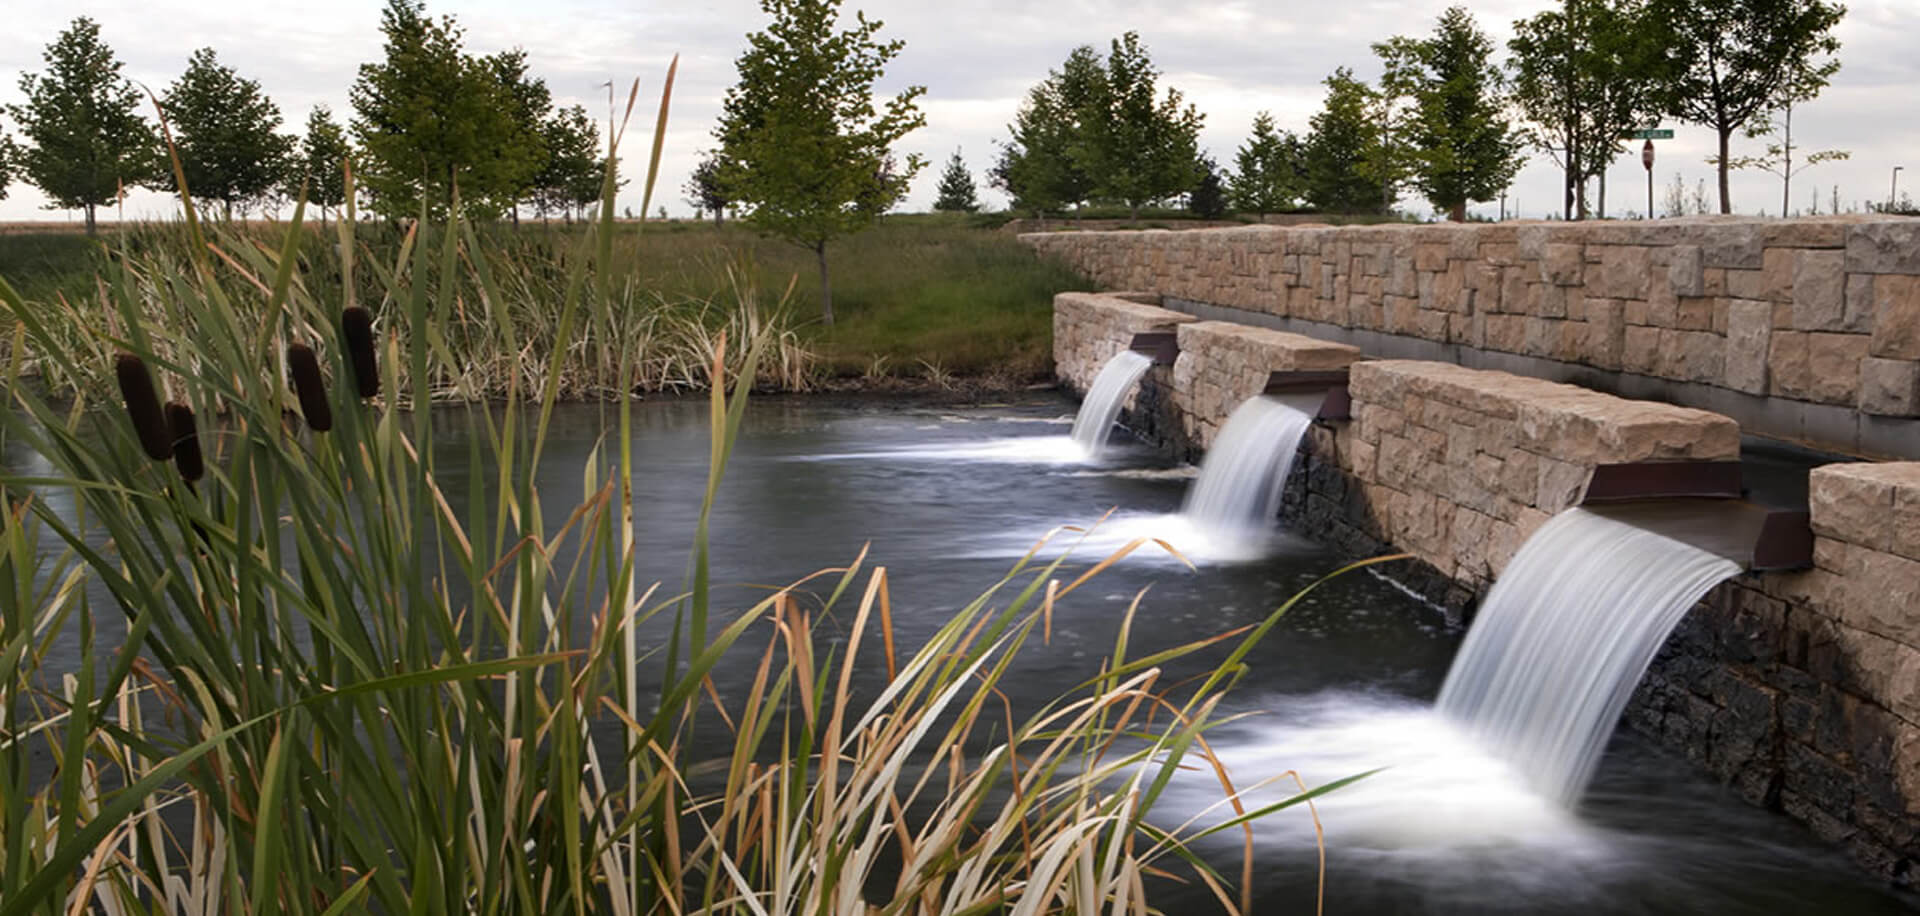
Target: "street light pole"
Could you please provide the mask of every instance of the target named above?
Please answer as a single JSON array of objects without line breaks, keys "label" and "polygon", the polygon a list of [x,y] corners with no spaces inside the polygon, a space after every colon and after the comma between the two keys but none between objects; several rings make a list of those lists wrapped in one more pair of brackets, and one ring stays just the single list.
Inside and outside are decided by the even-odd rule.
[{"label": "street light pole", "polygon": [[1899,173],[1903,170],[1904,166],[1894,166],[1892,170],[1892,175],[1889,196],[1887,204],[1889,211],[1897,204],[1897,183]]}]

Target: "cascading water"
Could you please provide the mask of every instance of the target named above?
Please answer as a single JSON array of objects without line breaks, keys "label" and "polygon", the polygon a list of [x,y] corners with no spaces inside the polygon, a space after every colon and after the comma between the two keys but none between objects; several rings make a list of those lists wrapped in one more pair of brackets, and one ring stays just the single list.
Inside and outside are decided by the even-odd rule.
[{"label": "cascading water", "polygon": [[1248,399],[1229,416],[1204,459],[1198,477],[1186,496],[1182,514],[1199,528],[1231,535],[1256,535],[1265,531],[1278,512],[1281,491],[1301,441],[1323,401],[1324,393],[1277,396],[1262,395]]},{"label": "cascading water", "polygon": [[1088,457],[1096,456],[1105,446],[1125,398],[1141,377],[1154,364],[1150,356],[1130,350],[1123,350],[1107,361],[1095,378],[1077,415],[1071,433],[1072,440],[1084,450]]},{"label": "cascading water", "polygon": [[1695,546],[1577,507],[1556,515],[1523,544],[1487,595],[1442,688],[1437,707],[1520,772],[1538,792],[1571,806],[1584,791],[1626,702],[1659,648],[1690,607],[1716,584],[1740,572],[1740,565]]}]

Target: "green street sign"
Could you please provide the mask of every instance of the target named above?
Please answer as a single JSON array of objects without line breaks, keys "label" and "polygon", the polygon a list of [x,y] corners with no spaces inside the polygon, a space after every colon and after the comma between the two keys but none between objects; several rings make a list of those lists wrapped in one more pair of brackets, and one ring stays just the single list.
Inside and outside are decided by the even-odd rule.
[{"label": "green street sign", "polygon": [[1675,136],[1673,129],[1645,129],[1632,131],[1622,135],[1623,139],[1671,139]]}]

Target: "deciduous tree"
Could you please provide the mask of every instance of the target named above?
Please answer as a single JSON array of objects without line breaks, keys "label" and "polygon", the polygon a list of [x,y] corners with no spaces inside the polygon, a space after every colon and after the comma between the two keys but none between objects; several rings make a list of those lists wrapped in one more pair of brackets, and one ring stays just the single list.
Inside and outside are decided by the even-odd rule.
[{"label": "deciduous tree", "polygon": [[1815,97],[1841,65],[1834,56],[1840,44],[1832,32],[1844,14],[1844,7],[1824,0],[1651,0],[1658,21],[1664,28],[1663,40],[1676,64],[1665,87],[1668,110],[1677,117],[1713,128],[1716,133],[1720,213],[1732,213],[1729,185],[1731,135],[1771,111]]},{"label": "deciduous tree", "polygon": [[543,218],[551,212],[571,213],[601,199],[605,170],[605,157],[601,155],[596,125],[583,106],[577,105],[555,112],[541,124],[544,156],[541,168],[532,178],[531,198],[536,210]]},{"label": "deciduous tree", "polygon": [[1084,142],[1079,146],[1082,168],[1092,180],[1094,195],[1124,202],[1136,220],[1141,206],[1194,188],[1200,177],[1197,139],[1204,117],[1172,86],[1162,96],[1156,86],[1159,76],[1137,34],[1130,31],[1112,42],[1102,90],[1084,103],[1079,120],[1084,129]]},{"label": "deciduous tree", "polygon": [[18,156],[18,151],[10,137],[0,132],[0,200],[5,200],[11,182],[14,163]]},{"label": "deciduous tree", "polygon": [[949,161],[938,186],[938,195],[934,205],[934,210],[950,212],[976,212],[979,208],[976,187],[973,178],[960,153],[956,150]]},{"label": "deciduous tree", "polygon": [[319,208],[324,216],[327,211],[341,207],[346,201],[345,166],[351,151],[343,128],[333,120],[329,109],[321,104],[310,111],[306,124],[306,130],[290,168],[285,193],[290,197],[296,196],[304,185],[307,202]]},{"label": "deciduous tree", "polygon": [[1233,207],[1242,212],[1264,214],[1297,208],[1302,195],[1304,178],[1303,148],[1298,138],[1289,131],[1278,131],[1270,114],[1263,111],[1255,116],[1248,141],[1237,151],[1230,197]]},{"label": "deciduous tree", "polygon": [[[1748,128],[1746,133],[1751,140],[1778,136],[1778,140],[1767,143],[1765,155],[1736,157],[1731,164],[1732,169],[1758,169],[1779,176],[1783,182],[1781,217],[1789,214],[1791,180],[1807,168],[1824,162],[1847,160],[1851,155],[1849,151],[1832,149],[1809,152],[1801,150],[1799,162],[1796,166],[1792,127],[1793,107],[1790,103],[1781,111],[1782,121],[1776,126],[1770,118]],[[1817,213],[1818,197],[1816,189],[1813,208]]]},{"label": "deciduous tree", "polygon": [[1105,94],[1106,71],[1097,51],[1089,45],[1073,49],[1063,66],[1031,89],[1009,128],[1012,139],[1002,146],[999,160],[989,173],[992,184],[1010,194],[1013,208],[1043,217],[1046,212],[1080,204],[1093,192],[1094,183],[1084,168],[1084,146],[1088,142],[1081,118],[1091,100]]},{"label": "deciduous tree", "polygon": [[748,211],[747,220],[757,228],[813,250],[820,270],[822,319],[831,325],[833,317],[827,246],[832,239],[869,226],[924,164],[916,154],[893,167],[891,146],[925,120],[916,103],[925,87],[911,86],[879,105],[872,87],[905,44],[876,38],[882,24],[858,12],[850,28],[838,30],[840,0],[762,0],[762,9],[773,19],[766,29],[748,36],[749,48],[737,59],[738,82],[728,91],[717,133],[726,167],[721,182]]},{"label": "deciduous tree", "polygon": [[122,64],[100,38],[99,25],[81,16],[42,53],[48,69],[43,74],[23,74],[19,84],[26,103],[7,107],[8,113],[19,125],[27,145],[18,158],[21,172],[49,198],[52,208],[83,208],[88,234],[96,232],[96,207],[115,201],[123,187],[153,181],[157,160],[157,139],[150,125],[138,114],[142,96],[121,73]]},{"label": "deciduous tree", "polygon": [[[244,208],[271,195],[282,186],[294,140],[279,132],[283,120],[277,106],[265,95],[257,81],[242,78],[231,68],[220,64],[212,47],[194,51],[184,72],[166,91],[161,101],[190,197],[205,204],[219,203],[229,219],[236,205]],[[161,171],[159,185],[175,191],[180,191],[171,168]]]},{"label": "deciduous tree", "polygon": [[695,167],[683,189],[688,196],[686,200],[700,212],[712,212],[716,227],[724,225],[725,211],[732,201],[720,182],[721,175],[725,169],[719,158],[719,152],[707,152]]},{"label": "deciduous tree", "polygon": [[1401,39],[1397,45],[1376,45],[1376,50],[1397,62],[1397,69],[1410,85],[1413,107],[1405,129],[1413,182],[1434,207],[1456,221],[1463,221],[1468,202],[1495,199],[1511,182],[1525,158],[1520,153],[1521,142],[1502,113],[1506,104],[1502,74],[1492,60],[1492,42],[1480,31],[1465,8],[1455,6],[1443,13],[1431,38]]},{"label": "deciduous tree", "polygon": [[1349,68],[1341,67],[1323,81],[1329,90],[1322,108],[1310,121],[1311,131],[1304,145],[1306,199],[1318,209],[1348,213],[1384,211],[1392,202],[1384,195],[1381,183],[1363,167],[1369,152],[1379,144],[1379,129],[1370,114],[1375,95],[1365,83],[1354,78]]},{"label": "deciduous tree", "polygon": [[1228,211],[1228,202],[1224,177],[1213,158],[1202,155],[1194,166],[1202,176],[1189,193],[1188,210],[1201,219],[1215,220],[1224,217]]}]

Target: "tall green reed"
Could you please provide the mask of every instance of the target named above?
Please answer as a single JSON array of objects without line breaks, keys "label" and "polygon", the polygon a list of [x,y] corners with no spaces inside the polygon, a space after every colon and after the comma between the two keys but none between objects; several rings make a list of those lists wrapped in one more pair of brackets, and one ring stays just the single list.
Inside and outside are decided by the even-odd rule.
[{"label": "tall green reed", "polygon": [[[788,346],[778,323],[745,323],[701,339],[712,427],[709,479],[681,594],[637,582],[631,407],[619,399],[615,447],[590,454],[577,498],[555,502],[534,483],[556,402],[574,391],[557,361],[499,375],[500,406],[467,445],[467,492],[448,493],[427,406],[471,369],[459,335],[486,336],[499,353],[533,354],[524,323],[494,306],[511,300],[492,250],[472,225],[413,223],[390,262],[367,260],[351,210],[336,224],[338,268],[324,278],[303,271],[304,206],[275,246],[202,227],[187,202],[182,245],[121,255],[100,283],[104,313],[24,301],[0,278],[0,304],[47,377],[71,381],[76,398],[63,409],[21,385],[25,350],[12,347],[0,434],[44,458],[48,473],[0,475],[0,848],[0,913],[584,913],[1147,912],[1147,879],[1176,866],[1211,888],[1228,911],[1249,908],[1250,848],[1236,894],[1190,844],[1331,788],[1247,812],[1204,744],[1222,696],[1267,625],[1133,659],[1124,632],[1103,668],[1073,693],[1017,721],[998,683],[1055,605],[1140,542],[1083,571],[1029,557],[903,659],[894,643],[887,572],[856,562],[816,575],[832,588],[815,607],[807,579],[726,614],[715,607],[706,567],[710,516],[753,382]],[[596,232],[581,237],[547,296],[553,354],[601,346],[623,394],[648,370],[615,306],[629,296],[613,243],[615,174],[608,170]],[[1176,771],[1197,762],[1216,775],[1232,816],[1217,826],[1168,830],[1147,817]],[[1236,639],[1239,647],[1198,689],[1161,683],[1167,662]],[[696,730],[718,727],[731,745],[722,785],[706,785],[691,761]],[[813,622],[855,601],[846,647],[821,654]],[[710,674],[742,655],[756,665],[752,689],[726,702]],[[165,443],[144,440],[132,417],[149,411],[147,388],[172,421]],[[853,671],[883,664],[890,677],[877,697],[855,700]],[[650,194],[673,84],[667,72],[646,179]],[[159,443],[178,456],[191,426],[201,466],[161,463]],[[660,684],[637,683],[638,663],[658,653],[667,660]],[[642,646],[640,628],[657,620],[673,632],[666,646]],[[99,638],[109,615],[126,630],[117,646]],[[118,398],[91,381],[112,375]]]}]

